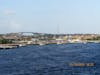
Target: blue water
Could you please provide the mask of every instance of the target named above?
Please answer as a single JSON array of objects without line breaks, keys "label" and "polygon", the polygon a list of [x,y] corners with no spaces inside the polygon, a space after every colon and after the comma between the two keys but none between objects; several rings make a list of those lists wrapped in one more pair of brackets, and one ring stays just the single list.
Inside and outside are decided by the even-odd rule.
[{"label": "blue water", "polygon": [[[0,53],[0,75],[100,75],[100,44],[90,43],[86,44],[82,44],[76,43],[78,44],[69,44],[55,45],[51,45],[37,46],[39,45],[23,47],[15,49],[2,50],[1,48]],[[77,62],[84,63],[93,63],[96,65],[88,67],[87,66],[81,67],[70,66],[69,64],[72,63],[79,63]]]}]

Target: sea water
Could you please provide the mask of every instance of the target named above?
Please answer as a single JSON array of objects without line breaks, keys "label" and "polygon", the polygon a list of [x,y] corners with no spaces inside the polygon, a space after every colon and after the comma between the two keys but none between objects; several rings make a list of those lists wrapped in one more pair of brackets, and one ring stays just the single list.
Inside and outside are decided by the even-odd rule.
[{"label": "sea water", "polygon": [[[89,43],[85,44],[79,43],[75,43],[77,44],[64,44],[58,45],[54,44],[50,45],[41,45],[43,46],[36,45],[32,45],[24,47],[22,47],[14,49],[1,49],[0,52],[0,75],[100,75],[100,44],[98,43]],[[73,66],[69,65],[75,63],[82,63],[84,64],[91,63],[95,64],[92,66]]]}]

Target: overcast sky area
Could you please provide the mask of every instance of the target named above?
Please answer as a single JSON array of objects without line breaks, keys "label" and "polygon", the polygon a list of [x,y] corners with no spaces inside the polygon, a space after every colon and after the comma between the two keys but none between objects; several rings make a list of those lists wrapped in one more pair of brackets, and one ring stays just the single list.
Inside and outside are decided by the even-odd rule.
[{"label": "overcast sky area", "polygon": [[0,0],[0,33],[18,32],[34,32],[51,33],[58,33],[59,30],[59,33],[64,33],[68,34],[73,33],[100,33],[100,0]]}]

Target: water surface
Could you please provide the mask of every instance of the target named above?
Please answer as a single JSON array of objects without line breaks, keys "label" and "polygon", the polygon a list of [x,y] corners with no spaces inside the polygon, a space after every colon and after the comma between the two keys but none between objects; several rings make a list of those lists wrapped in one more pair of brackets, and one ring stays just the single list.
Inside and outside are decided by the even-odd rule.
[{"label": "water surface", "polygon": [[[0,50],[0,75],[100,75],[100,44],[91,43],[85,44],[78,43],[76,44],[71,44],[53,45],[46,45],[42,46],[36,45],[35,46],[33,45],[25,47],[18,48],[16,49]],[[77,67],[71,66],[68,64],[73,63],[80,63],[78,62],[83,63],[94,63],[95,65],[91,67],[83,66],[85,67]]]}]

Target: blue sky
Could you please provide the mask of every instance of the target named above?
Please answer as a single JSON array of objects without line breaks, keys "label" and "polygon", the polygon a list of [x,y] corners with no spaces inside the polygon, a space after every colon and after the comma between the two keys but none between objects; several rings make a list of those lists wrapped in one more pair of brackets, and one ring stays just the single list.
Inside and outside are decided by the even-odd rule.
[{"label": "blue sky", "polygon": [[100,33],[100,0],[0,0],[0,33],[17,32],[23,32],[21,31],[30,32],[35,32],[52,33],[57,33],[58,25],[59,27],[59,33],[93,33]]}]

